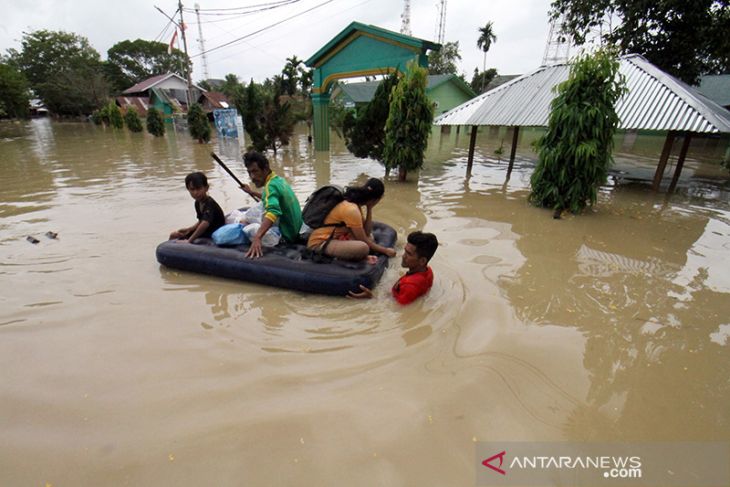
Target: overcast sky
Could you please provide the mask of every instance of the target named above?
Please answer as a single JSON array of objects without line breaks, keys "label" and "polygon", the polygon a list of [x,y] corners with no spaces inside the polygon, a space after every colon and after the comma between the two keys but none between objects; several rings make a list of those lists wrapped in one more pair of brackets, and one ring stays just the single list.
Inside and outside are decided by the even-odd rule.
[{"label": "overcast sky", "polygon": [[[396,31],[400,31],[403,0],[302,0],[283,7],[245,16],[201,16],[201,26],[206,49],[210,49],[250,34],[289,17],[293,18],[253,36],[209,53],[207,59],[210,77],[221,78],[233,72],[244,82],[251,78],[261,81],[280,72],[288,57],[295,55],[305,61],[354,20]],[[20,48],[21,33],[40,29],[63,30],[85,36],[105,60],[108,48],[121,41],[137,39],[171,41],[172,29],[165,31],[168,21],[154,6],[171,15],[178,9],[175,0],[39,0],[32,1],[0,0],[4,17],[0,22],[0,50],[4,55],[9,48]],[[458,41],[462,57],[459,68],[470,80],[475,66],[482,70],[483,54],[476,46],[478,28],[492,20],[497,38],[487,55],[487,67],[496,67],[500,74],[521,74],[537,68],[542,61],[549,29],[547,12],[551,0],[447,0],[445,41]],[[437,41],[438,0],[411,0],[411,28],[413,37]],[[194,14],[184,12],[184,20],[187,25],[188,49],[194,61],[193,81],[200,81],[204,76],[198,32],[199,25]],[[197,0],[201,10],[241,7],[274,3],[282,0]],[[183,2],[185,8],[194,8],[195,1]]]}]

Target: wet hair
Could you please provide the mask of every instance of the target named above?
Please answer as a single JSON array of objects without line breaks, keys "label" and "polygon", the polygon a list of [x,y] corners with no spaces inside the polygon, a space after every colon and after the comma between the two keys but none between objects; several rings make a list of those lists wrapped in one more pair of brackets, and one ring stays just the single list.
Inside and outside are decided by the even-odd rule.
[{"label": "wet hair", "polygon": [[431,233],[426,233],[419,231],[411,232],[407,237],[407,242],[415,247],[415,251],[418,257],[426,258],[426,262],[430,261],[436,250],[439,244],[435,235]]},{"label": "wet hair", "polygon": [[344,193],[345,200],[360,205],[365,205],[368,201],[380,199],[384,193],[384,186],[381,180],[376,178],[370,178],[363,186],[355,187],[347,187]]},{"label": "wet hair", "polygon": [[247,168],[255,163],[261,170],[265,171],[270,169],[270,165],[268,159],[262,154],[256,151],[252,151],[246,152],[243,156],[244,164]]},{"label": "wet hair", "polygon": [[197,188],[208,187],[208,183],[207,178],[204,173],[200,172],[194,172],[187,175],[185,179],[185,184],[186,188],[199,189]]}]

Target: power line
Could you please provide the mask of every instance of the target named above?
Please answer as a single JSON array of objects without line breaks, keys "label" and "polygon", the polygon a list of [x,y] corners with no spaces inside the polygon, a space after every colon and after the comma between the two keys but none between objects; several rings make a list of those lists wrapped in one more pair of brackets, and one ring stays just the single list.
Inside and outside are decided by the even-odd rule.
[{"label": "power line", "polygon": [[231,45],[239,42],[263,32],[290,20],[305,14],[332,2],[336,0],[327,0],[319,4],[304,11],[269,25],[249,34],[243,36],[195,55],[190,57],[197,57]]},{"label": "power line", "polygon": [[[238,10],[247,10],[261,7],[278,6],[283,6],[287,4],[295,3],[301,0],[279,0],[281,1],[241,7],[222,8],[212,9],[199,9],[202,15],[211,15],[206,12],[220,12]],[[186,11],[192,11],[188,8],[185,8]]]}]

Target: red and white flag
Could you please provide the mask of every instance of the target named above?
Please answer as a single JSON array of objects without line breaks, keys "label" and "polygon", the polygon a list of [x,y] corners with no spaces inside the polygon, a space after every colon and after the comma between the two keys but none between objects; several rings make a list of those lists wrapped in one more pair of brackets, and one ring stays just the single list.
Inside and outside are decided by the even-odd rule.
[{"label": "red and white flag", "polygon": [[178,33],[177,28],[175,31],[168,47],[168,55],[172,54],[172,50],[176,41]]}]

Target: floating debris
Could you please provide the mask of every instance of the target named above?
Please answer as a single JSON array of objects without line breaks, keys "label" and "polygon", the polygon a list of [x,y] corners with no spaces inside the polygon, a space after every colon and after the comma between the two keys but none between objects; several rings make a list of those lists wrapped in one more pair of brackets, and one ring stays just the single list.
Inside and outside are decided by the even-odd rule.
[{"label": "floating debris", "polygon": [[51,239],[55,239],[58,237],[58,233],[56,232],[49,231],[45,233],[45,236]]},{"label": "floating debris", "polygon": [[38,244],[39,242],[40,241],[32,236],[27,236],[26,239],[29,242],[33,244]]}]

